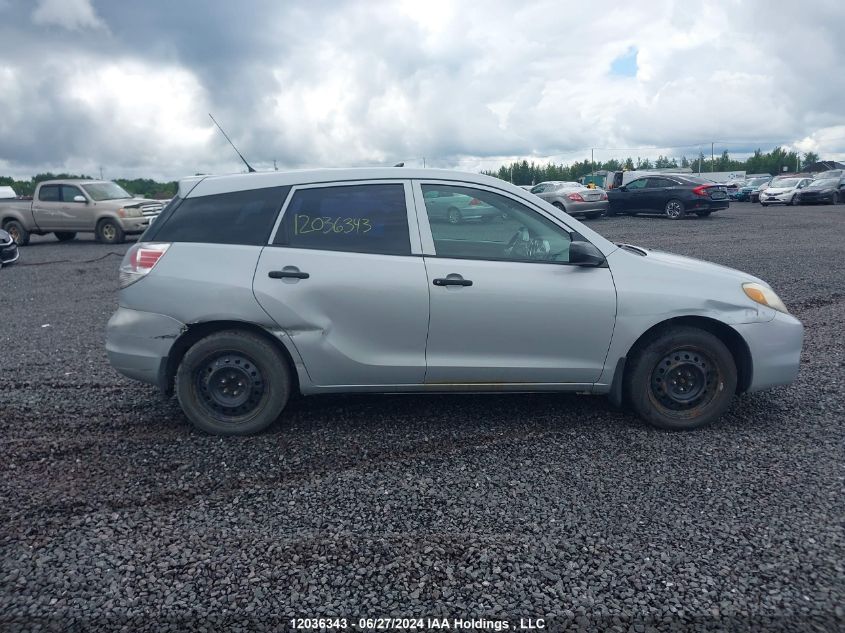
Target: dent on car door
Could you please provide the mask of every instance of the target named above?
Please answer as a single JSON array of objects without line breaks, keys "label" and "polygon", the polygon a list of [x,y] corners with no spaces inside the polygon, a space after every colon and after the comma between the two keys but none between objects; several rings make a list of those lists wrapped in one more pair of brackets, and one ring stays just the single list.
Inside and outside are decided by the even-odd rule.
[{"label": "dent on car door", "polygon": [[252,284],[259,303],[287,334],[301,357],[313,386],[422,384],[425,372],[425,343],[427,334],[429,302],[425,268],[420,252],[418,228],[410,204],[410,183],[392,181],[297,187],[290,194],[269,246],[262,251]]},{"label": "dent on car door", "polygon": [[[414,184],[430,295],[430,322],[428,334],[426,384],[529,383],[592,383],[601,375],[614,326],[616,309],[615,287],[608,268],[583,268],[569,263],[570,232],[557,221],[502,192],[463,183],[423,181]],[[424,192],[459,193],[482,201],[500,210],[497,219],[491,223],[451,225],[429,221]]]}]

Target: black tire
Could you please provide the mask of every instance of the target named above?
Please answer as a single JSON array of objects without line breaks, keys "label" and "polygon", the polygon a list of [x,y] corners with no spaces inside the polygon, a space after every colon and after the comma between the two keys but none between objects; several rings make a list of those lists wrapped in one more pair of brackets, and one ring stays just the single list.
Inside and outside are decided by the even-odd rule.
[{"label": "black tire", "polygon": [[680,200],[676,199],[670,199],[666,204],[664,208],[664,213],[667,218],[674,220],[682,219],[685,215],[684,203]]},{"label": "black tire", "polygon": [[248,435],[262,431],[278,418],[289,399],[291,384],[289,365],[283,354],[271,343],[253,333],[236,330],[226,330],[204,337],[187,350],[177,370],[175,382],[175,391],[183,411],[197,429],[216,435]]},{"label": "black tire", "polygon": [[72,240],[76,237],[77,233],[75,232],[54,232],[55,237],[61,242]]},{"label": "black tire", "polygon": [[24,228],[22,224],[16,220],[10,220],[3,224],[3,229],[8,232],[18,246],[26,246],[30,241],[30,232]]},{"label": "black tire", "polygon": [[711,423],[719,418],[730,405],[736,389],[737,371],[732,354],[721,340],[711,333],[690,326],[676,326],[661,332],[638,347],[625,373],[624,386],[627,400],[642,419],[659,428],[671,430],[691,430]]},{"label": "black tire", "polygon": [[835,205],[839,203],[839,196],[837,192],[832,193],[831,204]]},{"label": "black tire", "polygon": [[765,208],[765,207],[770,206],[766,203],[761,203],[761,206]]},{"label": "black tire", "polygon": [[451,224],[455,225],[460,224],[463,220],[460,210],[454,207],[450,207],[447,212],[447,221]]},{"label": "black tire", "polygon": [[697,210],[696,215],[701,218],[706,218],[710,216],[712,212],[710,211],[698,211]]},{"label": "black tire", "polygon": [[108,218],[99,221],[95,230],[95,237],[100,242],[110,244],[119,244],[125,242],[125,233],[116,220]]},{"label": "black tire", "polygon": [[790,206],[796,206],[801,203],[800,202],[800,198],[798,194],[794,194],[790,200],[788,204]]},{"label": "black tire", "polygon": [[610,206],[609,205],[606,211],[606,216],[609,217],[615,217],[617,214],[616,210],[614,209]]}]

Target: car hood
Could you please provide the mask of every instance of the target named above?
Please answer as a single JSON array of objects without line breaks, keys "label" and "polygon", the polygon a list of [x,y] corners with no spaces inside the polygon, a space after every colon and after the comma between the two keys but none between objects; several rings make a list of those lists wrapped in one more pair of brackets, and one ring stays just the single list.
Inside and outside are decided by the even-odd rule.
[{"label": "car hood", "polygon": [[686,271],[740,280],[744,282],[752,281],[769,285],[760,279],[745,272],[715,263],[662,251],[649,249],[638,246],[633,247],[646,253],[647,260],[652,263],[664,266],[669,266],[680,271]]},{"label": "car hood", "polygon": [[768,188],[764,190],[764,193],[774,195],[791,192],[797,188],[795,187],[776,187],[772,188]]},{"label": "car hood", "polygon": [[150,205],[155,205],[163,207],[160,201],[151,199],[141,198],[133,198],[129,199],[123,198],[125,199],[106,200],[97,202],[96,204],[108,207],[119,208],[133,208]]}]

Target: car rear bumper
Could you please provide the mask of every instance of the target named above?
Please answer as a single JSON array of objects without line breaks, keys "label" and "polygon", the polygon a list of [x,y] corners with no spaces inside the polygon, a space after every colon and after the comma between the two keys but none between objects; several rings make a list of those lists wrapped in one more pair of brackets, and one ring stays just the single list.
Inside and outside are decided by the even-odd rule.
[{"label": "car rear bumper", "polygon": [[687,202],[685,207],[686,211],[708,211],[712,212],[729,208],[730,204],[730,200],[726,198],[721,200],[712,200],[704,198],[700,200],[692,200]]},{"label": "car rear bumper", "polygon": [[186,326],[179,321],[165,315],[140,311],[119,307],[109,320],[106,330],[106,351],[110,364],[118,371],[129,378],[155,385],[164,390],[164,369],[172,345],[184,331]]},{"label": "car rear bumper", "polygon": [[602,201],[570,202],[566,208],[566,212],[571,215],[589,214],[596,213],[606,213],[608,207],[608,203],[607,199]]},{"label": "car rear bumper", "polygon": [[742,336],[748,346],[752,361],[752,376],[748,391],[753,392],[793,382],[798,374],[803,340],[803,325],[793,316],[778,312],[772,320],[767,322],[733,325],[734,329]]}]

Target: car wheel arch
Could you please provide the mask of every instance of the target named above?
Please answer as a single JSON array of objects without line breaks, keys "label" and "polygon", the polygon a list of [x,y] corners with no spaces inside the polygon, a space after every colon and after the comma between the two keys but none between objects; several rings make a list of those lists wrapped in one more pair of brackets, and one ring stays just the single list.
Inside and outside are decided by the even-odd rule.
[{"label": "car wheel arch", "polygon": [[614,375],[613,384],[621,383],[625,372],[630,366],[629,360],[633,358],[646,345],[668,329],[677,326],[695,327],[710,333],[720,339],[732,354],[737,371],[737,384],[736,393],[744,393],[750,386],[753,374],[753,363],[750,351],[746,342],[738,332],[725,323],[713,318],[695,315],[687,315],[668,319],[657,323],[641,334],[628,350],[623,358],[627,359],[624,364],[623,375]]},{"label": "car wheel arch", "polygon": [[166,361],[162,368],[163,375],[159,376],[159,386],[168,397],[173,394],[175,377],[178,368],[187,351],[197,342],[215,333],[230,330],[248,332],[259,336],[281,351],[287,363],[291,378],[291,398],[300,395],[300,369],[294,361],[293,356],[285,343],[280,340],[263,327],[249,322],[230,320],[218,320],[190,324],[186,325],[184,332],[178,337],[171,348]]}]

